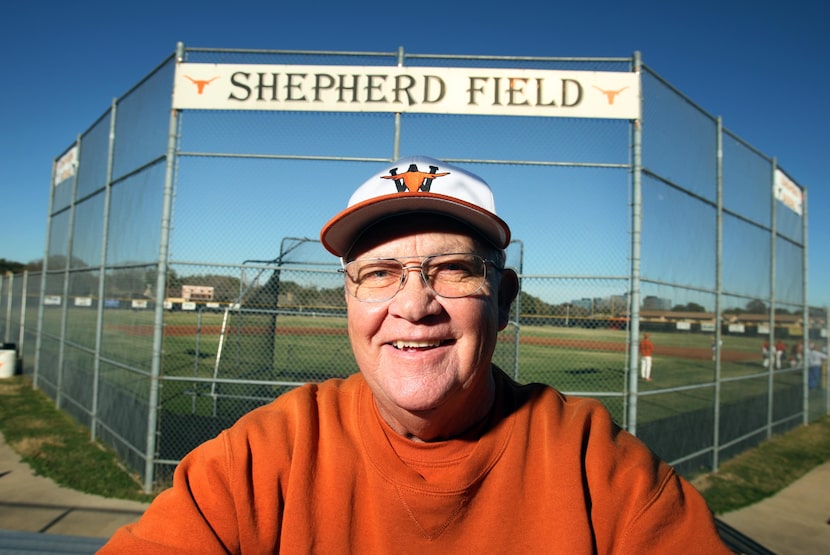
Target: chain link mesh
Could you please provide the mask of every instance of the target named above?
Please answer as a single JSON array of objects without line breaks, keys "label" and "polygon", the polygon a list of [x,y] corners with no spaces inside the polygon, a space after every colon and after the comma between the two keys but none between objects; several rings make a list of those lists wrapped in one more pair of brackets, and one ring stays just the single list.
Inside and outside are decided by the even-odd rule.
[{"label": "chain link mesh", "polygon": [[[122,98],[80,138],[78,175],[53,187],[45,270],[0,280],[0,295],[9,300],[1,330],[7,339],[18,333],[24,372],[98,438],[111,445],[148,485],[164,486],[182,455],[250,411],[298,385],[358,372],[347,336],[343,285],[337,262],[315,239],[323,222],[344,207],[351,190],[391,155],[397,130],[402,153],[424,153],[463,164],[492,183],[500,215],[511,224],[514,238],[506,257],[520,275],[521,289],[506,329],[499,334],[494,362],[517,380],[546,382],[566,393],[600,398],[620,424],[636,431],[656,452],[686,473],[710,467],[776,433],[827,413],[826,390],[806,388],[806,343],[826,344],[826,313],[804,306],[805,227],[800,217],[772,199],[773,161],[740,140],[649,69],[643,68],[642,167],[635,165],[632,122],[588,119],[403,114],[397,122],[390,114],[190,111],[177,113],[175,152],[169,152],[170,98],[175,60],[171,58]],[[277,53],[190,50],[188,62],[394,65],[397,55]],[[631,60],[426,59],[411,55],[408,64],[616,71],[629,71]],[[646,332],[654,343],[654,381],[639,381],[637,347]],[[780,362],[767,345],[785,342]]]}]

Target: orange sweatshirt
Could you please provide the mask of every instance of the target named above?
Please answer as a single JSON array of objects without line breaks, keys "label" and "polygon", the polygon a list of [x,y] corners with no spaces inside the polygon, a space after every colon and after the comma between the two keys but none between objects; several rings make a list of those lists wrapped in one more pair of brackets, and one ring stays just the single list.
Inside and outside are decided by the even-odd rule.
[{"label": "orange sweatshirt", "polygon": [[603,406],[595,400],[566,397],[546,385],[518,385],[496,369],[497,400],[489,419],[467,437],[432,443],[416,443],[394,433],[378,415],[368,386],[360,375],[301,387],[244,416],[231,428],[191,452],[176,469],[173,486],[156,499],[137,523],[120,528],[99,553],[136,554],[205,553],[442,553],[731,553],[720,541],[707,506],[698,492],[633,436],[615,426]]}]

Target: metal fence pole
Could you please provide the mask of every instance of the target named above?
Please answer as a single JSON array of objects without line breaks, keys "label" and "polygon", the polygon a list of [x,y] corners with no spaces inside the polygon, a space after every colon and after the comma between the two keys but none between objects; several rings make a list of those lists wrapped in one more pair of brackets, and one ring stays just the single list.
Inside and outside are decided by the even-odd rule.
[{"label": "metal fence pole", "polygon": [[521,339],[520,335],[521,331],[521,298],[523,275],[524,243],[520,240],[513,239],[510,244],[515,243],[519,245],[520,252],[519,259],[519,267],[517,268],[518,276],[518,292],[515,301],[515,323],[516,329],[514,339],[514,379],[519,382],[520,356]]},{"label": "metal fence pole", "polygon": [[[808,218],[807,191],[802,188],[802,302],[802,372],[805,377],[805,382],[807,382],[808,374],[807,356],[810,342],[810,328],[808,294],[808,226],[807,222]],[[807,424],[809,420],[809,395],[808,388],[804,387],[803,393],[805,397],[803,402],[805,407],[802,423]],[[825,408],[829,407],[826,403]]]},{"label": "metal fence pole", "polygon": [[715,311],[715,330],[713,350],[715,386],[714,397],[712,470],[716,472],[719,467],[720,427],[720,402],[722,389],[721,362],[722,328],[722,303],[723,243],[723,124],[722,117],[718,116],[716,122],[716,186],[717,190],[716,195],[716,226]]},{"label": "metal fence pole", "polygon": [[[156,281],[152,355],[148,412],[145,459],[144,491],[148,493],[153,490],[155,455],[157,441],[156,430],[158,424],[159,396],[163,336],[164,302],[166,294],[166,280],[168,269],[168,258],[173,196],[173,185],[177,155],[178,112],[173,108],[171,99],[163,199],[159,253]],[[182,63],[184,56],[184,45],[180,41],[177,45],[177,63]]]},{"label": "metal fence pole", "polygon": [[91,424],[90,434],[93,441],[97,438],[97,431],[101,369],[101,354],[103,347],[104,303],[106,288],[106,272],[111,196],[114,161],[115,134],[117,114],[117,103],[115,99],[111,103],[106,174],[105,178],[104,209],[102,225],[102,236],[99,266],[98,299],[96,318],[95,341],[95,347],[93,363],[93,386]]},{"label": "metal fence pole", "polygon": [[25,338],[26,311],[27,305],[28,278],[29,274],[28,269],[23,271],[23,282],[21,290],[21,298],[20,317],[18,333],[18,337],[17,350],[21,359],[23,354],[23,349]]},{"label": "metal fence pole", "polygon": [[65,368],[65,353],[67,344],[69,299],[70,287],[69,289],[72,260],[77,193],[78,188],[80,161],[83,154],[81,136],[79,135],[76,140],[78,167],[72,179],[72,195],[69,204],[69,224],[67,234],[67,253],[63,275],[60,334],[57,372],[55,401],[58,408],[62,408],[63,388],[63,377]]},{"label": "metal fence pole", "polygon": [[767,379],[768,383],[767,402],[767,425],[766,436],[769,440],[773,433],[774,377],[776,354],[775,337],[776,283],[776,275],[777,209],[774,191],[774,183],[777,166],[776,160],[773,156],[771,163],[771,180],[769,190],[771,220],[770,267],[770,273],[769,277],[770,283],[769,306],[768,315],[769,313],[768,358]]},{"label": "metal fence pole", "polygon": [[41,358],[43,331],[44,309],[44,304],[47,287],[47,278],[49,255],[51,244],[51,234],[55,195],[55,181],[57,170],[57,158],[53,162],[53,166],[49,185],[50,191],[49,195],[45,245],[41,271],[40,295],[38,307],[37,327],[35,353],[34,367],[33,372],[33,387],[38,390],[39,380],[39,367]]},{"label": "metal fence pole", "polygon": [[[393,148],[393,154],[392,159],[397,161],[400,157],[400,146],[401,124],[401,113],[397,111],[394,115],[394,125]],[[403,67],[405,58],[403,45],[398,48],[397,65],[399,67]]]},{"label": "metal fence pole", "polygon": [[[3,342],[8,344],[10,336],[11,319],[12,309],[12,299],[14,280],[14,274],[8,272],[4,281],[6,282],[6,310],[4,332]],[[0,292],[2,292],[3,288],[0,288]],[[0,279],[3,279],[1,275]]]},{"label": "metal fence pole", "polygon": [[[633,121],[632,183],[631,242],[631,254],[630,277],[631,282],[629,303],[630,311],[629,328],[628,332],[630,349],[629,356],[627,410],[627,430],[636,436],[637,420],[639,351],[640,297],[640,272],[642,209],[642,119]],[[639,52],[634,52],[634,71],[639,74],[641,69],[641,57]]]}]

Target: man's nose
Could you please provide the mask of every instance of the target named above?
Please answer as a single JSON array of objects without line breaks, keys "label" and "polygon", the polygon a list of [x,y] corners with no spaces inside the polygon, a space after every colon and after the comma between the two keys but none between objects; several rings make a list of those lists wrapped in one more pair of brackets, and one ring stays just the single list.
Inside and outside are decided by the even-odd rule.
[{"label": "man's nose", "polygon": [[[403,266],[403,284],[393,300],[390,310],[399,316],[415,321],[435,312],[437,303],[435,301],[437,296],[426,280],[420,265]],[[412,271],[416,271],[418,277],[410,275]]]},{"label": "man's nose", "polygon": [[[425,289],[431,293],[434,293],[425,275],[423,267],[419,264],[414,264],[402,267],[402,283],[400,287],[403,291],[410,285],[409,282],[412,281],[418,282],[414,285],[420,289]],[[409,277],[412,272],[414,272],[418,275],[413,280]]]}]

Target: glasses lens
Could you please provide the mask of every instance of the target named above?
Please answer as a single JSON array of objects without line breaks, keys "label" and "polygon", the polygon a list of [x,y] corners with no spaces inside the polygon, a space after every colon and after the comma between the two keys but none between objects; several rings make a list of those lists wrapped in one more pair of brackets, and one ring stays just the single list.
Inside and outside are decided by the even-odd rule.
[{"label": "glasses lens", "polygon": [[420,265],[409,265],[405,267],[402,262],[396,259],[371,259],[357,260],[347,263],[344,269],[346,277],[347,292],[362,302],[381,302],[393,298],[400,289],[404,281],[403,272],[415,269],[419,269],[433,292],[442,297],[457,298],[471,295],[481,288],[486,278],[486,260],[477,255],[462,253],[430,256],[425,258]]},{"label": "glasses lens", "polygon": [[486,264],[483,258],[472,254],[447,254],[427,258],[422,265],[429,284],[437,294],[444,297],[455,298],[471,295],[480,289],[486,278]]},{"label": "glasses lens", "polygon": [[349,293],[358,299],[364,301],[375,302],[390,299],[395,295],[400,287],[403,270],[403,266],[401,262],[395,259],[370,259],[366,260],[356,260],[347,264],[345,268],[347,289]]}]

